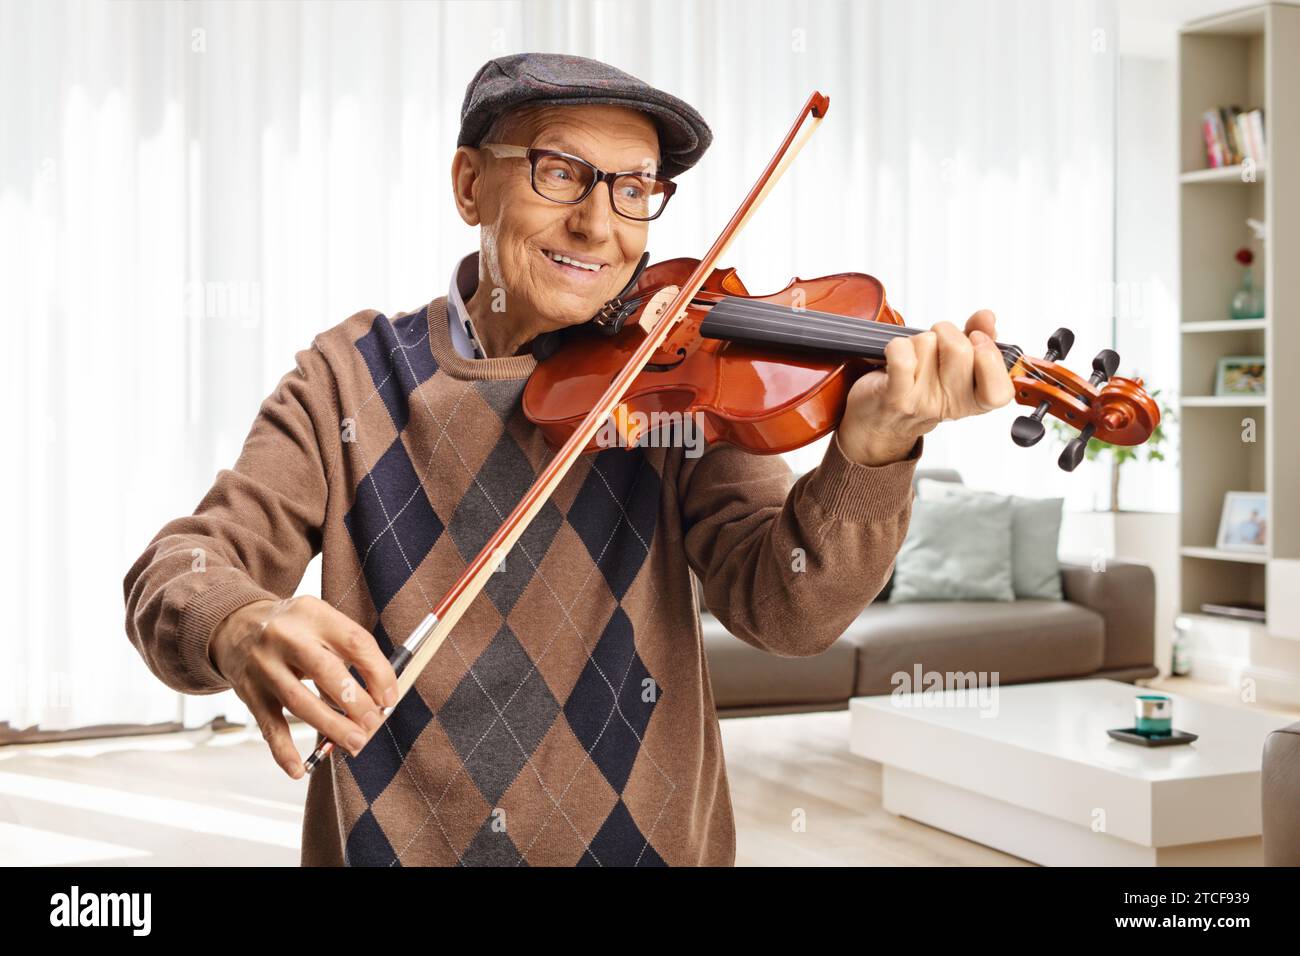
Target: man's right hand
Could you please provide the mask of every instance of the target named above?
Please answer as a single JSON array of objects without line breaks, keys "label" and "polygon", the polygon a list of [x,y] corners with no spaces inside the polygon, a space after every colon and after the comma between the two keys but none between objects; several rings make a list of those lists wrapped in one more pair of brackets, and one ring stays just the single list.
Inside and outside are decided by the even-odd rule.
[{"label": "man's right hand", "polygon": [[[357,755],[384,719],[381,708],[397,703],[397,681],[392,667],[379,649],[372,635],[346,616],[318,598],[303,596],[282,601],[256,601],[231,613],[212,636],[209,647],[210,660],[254,716],[278,764],[295,780],[304,775],[303,759],[294,745],[284,713],[285,709],[317,729],[330,740]],[[302,683],[307,678],[344,713],[336,712]],[[365,687],[348,672],[348,664],[355,665],[365,682]]]}]

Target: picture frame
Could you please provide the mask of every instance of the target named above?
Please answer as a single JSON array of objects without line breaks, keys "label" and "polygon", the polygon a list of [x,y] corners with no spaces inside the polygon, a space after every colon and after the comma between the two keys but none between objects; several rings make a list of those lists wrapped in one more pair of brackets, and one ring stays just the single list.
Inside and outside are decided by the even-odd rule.
[{"label": "picture frame", "polygon": [[1264,396],[1266,392],[1266,364],[1264,356],[1253,355],[1249,356],[1224,356],[1217,361],[1214,395],[1222,397],[1241,396]]},{"label": "picture frame", "polygon": [[1240,491],[1229,491],[1225,495],[1216,541],[1216,548],[1220,550],[1265,554],[1268,549],[1268,498],[1266,492]]}]

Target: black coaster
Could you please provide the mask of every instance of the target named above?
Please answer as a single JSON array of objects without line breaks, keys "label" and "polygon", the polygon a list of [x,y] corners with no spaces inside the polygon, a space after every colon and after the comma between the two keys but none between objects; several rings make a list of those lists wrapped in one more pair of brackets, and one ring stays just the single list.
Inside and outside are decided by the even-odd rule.
[{"label": "black coaster", "polygon": [[1173,729],[1170,733],[1149,735],[1137,732],[1135,727],[1126,728],[1108,729],[1107,733],[1113,739],[1149,747],[1155,747],[1190,743],[1198,738],[1198,734]]}]

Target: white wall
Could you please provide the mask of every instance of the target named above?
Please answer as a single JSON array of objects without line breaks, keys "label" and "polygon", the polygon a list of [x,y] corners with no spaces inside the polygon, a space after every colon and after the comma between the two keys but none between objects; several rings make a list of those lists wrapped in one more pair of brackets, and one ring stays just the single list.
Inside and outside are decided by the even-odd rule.
[{"label": "white wall", "polygon": [[[1159,401],[1173,403],[1179,388],[1176,138],[1175,133],[1175,64],[1171,59],[1121,54],[1118,79],[1116,180],[1115,347],[1121,357],[1121,374],[1142,376],[1149,390],[1160,390]],[[1119,501],[1126,510],[1177,511],[1179,506],[1178,461],[1168,450],[1166,462],[1131,461],[1123,466]],[[1171,449],[1177,446],[1177,425],[1170,429]]]}]

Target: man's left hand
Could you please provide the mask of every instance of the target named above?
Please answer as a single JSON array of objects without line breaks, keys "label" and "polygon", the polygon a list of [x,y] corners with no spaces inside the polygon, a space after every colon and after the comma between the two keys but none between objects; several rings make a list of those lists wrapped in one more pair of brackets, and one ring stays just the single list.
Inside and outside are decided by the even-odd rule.
[{"label": "man's left hand", "polygon": [[861,376],[849,392],[845,413],[838,429],[838,442],[849,459],[872,466],[906,459],[919,437],[931,431],[939,422],[981,414],[1008,404],[1013,398],[1014,388],[1001,353],[996,345],[995,316],[990,310],[980,310],[970,317],[963,332],[950,322],[938,322],[930,331],[895,337],[885,348],[886,367]]}]

